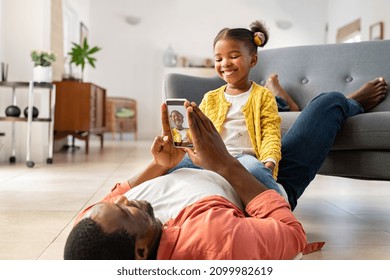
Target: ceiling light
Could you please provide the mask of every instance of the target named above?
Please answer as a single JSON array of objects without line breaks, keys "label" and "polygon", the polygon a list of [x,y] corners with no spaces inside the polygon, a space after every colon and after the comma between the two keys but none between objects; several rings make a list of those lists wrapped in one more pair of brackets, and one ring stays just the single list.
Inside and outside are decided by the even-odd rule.
[{"label": "ceiling light", "polygon": [[136,25],[140,23],[141,22],[141,18],[134,16],[126,16],[125,19],[126,22],[131,25]]},{"label": "ceiling light", "polygon": [[287,30],[291,28],[293,24],[292,23],[291,21],[281,20],[277,20],[276,23],[277,27],[283,30]]}]

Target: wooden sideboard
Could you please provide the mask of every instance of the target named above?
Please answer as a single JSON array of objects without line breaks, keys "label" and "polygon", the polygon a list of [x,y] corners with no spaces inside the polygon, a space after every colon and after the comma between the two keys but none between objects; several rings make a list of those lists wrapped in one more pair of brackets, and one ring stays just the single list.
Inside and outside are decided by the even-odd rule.
[{"label": "wooden sideboard", "polygon": [[101,148],[103,148],[103,136],[105,129],[105,114],[106,90],[103,88],[91,83],[85,83],[74,81],[63,81],[59,82],[54,82],[56,85],[56,101],[55,110],[54,133],[55,139],[60,139],[70,135],[78,139],[86,141],[86,153],[89,153],[89,135],[94,134],[100,137]]}]

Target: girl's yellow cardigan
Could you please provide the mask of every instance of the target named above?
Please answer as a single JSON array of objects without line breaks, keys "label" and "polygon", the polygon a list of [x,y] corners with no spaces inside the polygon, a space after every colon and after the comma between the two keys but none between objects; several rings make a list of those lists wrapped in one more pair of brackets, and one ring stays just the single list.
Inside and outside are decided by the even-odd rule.
[{"label": "girl's yellow cardigan", "polygon": [[[247,102],[242,111],[244,115],[248,131],[256,157],[261,161],[271,158],[276,159],[276,164],[273,175],[276,180],[278,169],[278,164],[281,158],[281,140],[280,127],[281,119],[279,115],[275,98],[269,90],[253,82],[253,86]],[[226,85],[206,93],[199,107],[210,119],[214,124],[219,133],[221,131],[221,127],[226,117],[228,109],[231,105],[224,97],[224,93]]]}]

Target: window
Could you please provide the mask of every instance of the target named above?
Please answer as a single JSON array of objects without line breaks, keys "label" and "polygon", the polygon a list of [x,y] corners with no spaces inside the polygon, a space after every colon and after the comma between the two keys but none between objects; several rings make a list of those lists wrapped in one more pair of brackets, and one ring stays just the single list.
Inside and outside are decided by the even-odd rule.
[{"label": "window", "polygon": [[345,43],[360,42],[361,40],[361,24],[360,19],[357,20],[343,27],[338,29],[337,36],[337,43]]}]

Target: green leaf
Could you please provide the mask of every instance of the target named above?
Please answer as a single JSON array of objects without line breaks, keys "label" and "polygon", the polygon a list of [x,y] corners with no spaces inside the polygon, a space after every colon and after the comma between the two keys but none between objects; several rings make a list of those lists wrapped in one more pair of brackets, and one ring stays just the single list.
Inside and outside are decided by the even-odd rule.
[{"label": "green leaf", "polygon": [[81,65],[82,72],[84,70],[85,66],[87,63],[94,68],[95,68],[95,66],[96,58],[92,57],[92,55],[101,50],[101,48],[96,46],[95,46],[91,48],[90,47],[86,38],[85,38],[83,42],[79,44],[72,42],[73,47],[72,48],[70,52],[68,53],[71,57],[71,63],[73,63],[77,65],[77,66]]},{"label": "green leaf", "polygon": [[39,51],[35,50],[31,52],[31,56],[33,63],[34,61],[34,66],[42,66],[44,67],[51,66],[51,64],[55,62],[56,58],[55,54],[49,51]]}]

